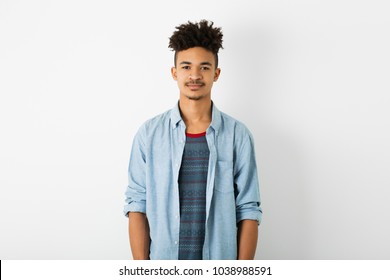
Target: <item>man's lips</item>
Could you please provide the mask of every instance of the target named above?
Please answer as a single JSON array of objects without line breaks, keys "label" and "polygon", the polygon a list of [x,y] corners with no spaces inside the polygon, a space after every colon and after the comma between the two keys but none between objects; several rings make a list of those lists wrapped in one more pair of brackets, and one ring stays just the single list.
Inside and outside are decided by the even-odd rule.
[{"label": "man's lips", "polygon": [[191,89],[198,89],[203,86],[204,86],[204,83],[186,83],[186,86],[190,88]]}]

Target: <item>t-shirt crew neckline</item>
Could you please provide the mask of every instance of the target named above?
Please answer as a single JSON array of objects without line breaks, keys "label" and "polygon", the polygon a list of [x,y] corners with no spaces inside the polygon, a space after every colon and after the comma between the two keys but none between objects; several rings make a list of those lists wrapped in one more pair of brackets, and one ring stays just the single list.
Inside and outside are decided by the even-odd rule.
[{"label": "t-shirt crew neckline", "polygon": [[195,134],[191,133],[187,133],[186,131],[186,136],[192,138],[197,138],[202,137],[206,135],[206,132],[198,133]]}]

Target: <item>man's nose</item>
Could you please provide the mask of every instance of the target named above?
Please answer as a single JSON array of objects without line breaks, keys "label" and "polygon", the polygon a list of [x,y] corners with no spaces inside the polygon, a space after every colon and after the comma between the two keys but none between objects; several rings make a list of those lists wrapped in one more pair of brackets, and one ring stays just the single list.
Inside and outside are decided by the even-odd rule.
[{"label": "man's nose", "polygon": [[202,78],[202,76],[200,72],[201,71],[197,69],[193,69],[190,74],[190,79],[194,80],[198,80]]}]

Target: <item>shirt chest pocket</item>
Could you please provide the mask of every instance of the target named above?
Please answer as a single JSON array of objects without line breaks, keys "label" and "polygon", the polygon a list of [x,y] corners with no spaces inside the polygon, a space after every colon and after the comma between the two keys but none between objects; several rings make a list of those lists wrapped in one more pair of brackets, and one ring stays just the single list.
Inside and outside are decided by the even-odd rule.
[{"label": "shirt chest pocket", "polygon": [[234,191],[233,170],[233,162],[229,161],[217,161],[216,165],[215,176],[215,184],[214,189],[219,192],[226,193],[230,193]]}]

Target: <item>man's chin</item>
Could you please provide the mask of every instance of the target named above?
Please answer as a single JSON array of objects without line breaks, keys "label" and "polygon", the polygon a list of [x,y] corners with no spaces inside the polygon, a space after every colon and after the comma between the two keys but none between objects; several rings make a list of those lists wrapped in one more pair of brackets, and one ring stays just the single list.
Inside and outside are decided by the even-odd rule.
[{"label": "man's chin", "polygon": [[202,99],[204,97],[202,96],[187,96],[188,99],[193,101],[197,101]]},{"label": "man's chin", "polygon": [[198,101],[202,100],[206,98],[206,99],[211,95],[201,91],[183,91],[185,92],[181,92],[180,94],[182,97],[188,99],[186,100]]},{"label": "man's chin", "polygon": [[202,95],[192,95],[188,94],[184,96],[186,97],[186,98],[193,101],[197,101],[202,99],[206,96]]}]

